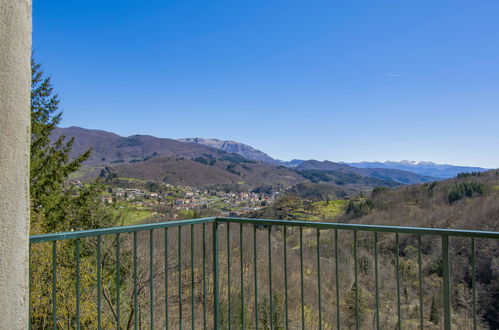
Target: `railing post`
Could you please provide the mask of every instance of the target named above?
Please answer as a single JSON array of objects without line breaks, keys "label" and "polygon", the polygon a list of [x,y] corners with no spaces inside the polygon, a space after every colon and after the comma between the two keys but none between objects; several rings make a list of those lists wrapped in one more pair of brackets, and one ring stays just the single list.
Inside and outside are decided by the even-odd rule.
[{"label": "railing post", "polygon": [[258,308],[258,283],[257,262],[257,229],[256,225],[253,225],[253,251],[254,283],[254,311],[255,323],[254,328],[258,328],[259,323]]},{"label": "railing post", "polygon": [[227,326],[228,330],[231,330],[232,321],[231,318],[232,313],[231,312],[231,268],[230,270],[231,263],[231,259],[230,254],[231,250],[230,241],[230,223],[225,223],[226,229],[226,236],[227,264],[227,301],[227,309],[228,319],[227,323],[228,327]]},{"label": "railing post", "polygon": [[476,306],[476,270],[475,249],[475,240],[473,237],[471,240],[471,246],[472,268],[472,302],[473,324],[473,329],[476,330],[477,328]]},{"label": "railing post", "polygon": [[97,258],[96,262],[97,270],[97,328],[100,330],[102,329],[101,315],[102,311],[101,306],[102,286],[101,277],[101,244],[102,238],[101,236],[97,236],[97,254],[96,258]]},{"label": "railing post", "polygon": [[53,329],[57,330],[57,292],[56,294],[57,288],[57,245],[56,241],[53,241],[52,244],[52,299],[52,315]]},{"label": "railing post", "polygon": [[268,265],[269,273],[268,271],[269,277],[269,292],[270,322],[270,330],[274,330],[274,316],[273,299],[272,272],[272,247],[271,240],[272,226],[268,226]]},{"label": "railing post", "polygon": [[242,329],[246,329],[245,321],[244,304],[244,271],[243,250],[243,223],[240,223],[240,234],[239,241],[240,247],[239,245],[240,255],[240,281],[241,307],[241,313],[240,311],[241,317]]},{"label": "railing post", "polygon": [[357,231],[353,231],[354,243],[353,247],[354,261],[354,274],[355,296],[355,329],[358,330],[360,329],[360,317],[359,298],[359,294],[358,273],[358,263],[357,242]]},{"label": "railing post", "polygon": [[399,233],[395,233],[395,251],[396,252],[395,257],[396,279],[397,286],[397,330],[402,330],[401,304],[400,289],[400,254]]},{"label": "railing post", "polygon": [[443,278],[443,300],[444,316],[443,314],[444,320],[444,330],[451,330],[451,312],[450,289],[450,270],[449,247],[449,239],[447,235],[442,235],[442,256]]},{"label": "railing post", "polygon": [[120,261],[120,234],[119,232],[116,236],[116,290],[116,326],[117,330],[121,330],[120,313]]},{"label": "railing post", "polygon": [[149,232],[149,283],[150,313],[150,330],[154,329],[154,266],[154,241],[153,243],[154,233],[152,229]]},{"label": "railing post", "polygon": [[220,309],[219,306],[219,282],[218,259],[218,223],[216,219],[213,223],[213,266],[214,288],[213,292],[214,298],[214,312],[213,316],[214,320],[214,329],[220,329],[219,318]]},{"label": "railing post", "polygon": [[81,320],[80,301],[80,293],[81,289],[80,276],[80,239],[77,239],[76,242],[76,326],[77,330],[81,330],[81,323],[80,318]]}]

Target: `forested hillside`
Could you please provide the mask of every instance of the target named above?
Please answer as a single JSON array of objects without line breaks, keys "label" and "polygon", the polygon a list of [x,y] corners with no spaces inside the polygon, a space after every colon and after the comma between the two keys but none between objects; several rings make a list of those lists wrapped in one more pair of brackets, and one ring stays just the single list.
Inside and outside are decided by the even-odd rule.
[{"label": "forested hillside", "polygon": [[[489,172],[460,174],[456,179],[437,182],[391,188],[379,187],[368,193],[352,196],[347,200],[340,200],[341,192],[327,190],[318,185],[306,186],[299,190],[292,190],[266,209],[250,214],[251,217],[295,220],[322,219],[326,221],[381,225],[410,226],[499,231],[499,171],[494,170]],[[477,301],[482,327],[497,329],[499,325],[499,242],[492,240],[476,240],[476,278],[478,285]],[[455,238],[451,240],[451,263],[453,315],[455,319],[455,325],[466,329],[471,327],[471,239]],[[422,241],[425,313],[426,327],[438,329],[441,322],[441,242],[435,237],[423,237]],[[417,325],[418,305],[417,268],[416,254],[418,243],[415,235],[400,235],[399,251],[401,258],[403,290],[403,317],[408,328]],[[380,267],[385,279],[382,284],[384,292],[383,297],[387,307],[395,305],[394,235],[382,235],[379,245],[382,257]],[[373,305],[373,237],[367,234],[361,234],[360,246],[361,254],[365,259],[361,279],[365,309]],[[330,237],[322,247],[324,251],[322,258],[326,264],[334,262]],[[340,236],[342,253],[350,253],[351,239],[350,232]],[[392,329],[395,325],[395,315],[390,315],[389,308],[383,316],[385,326]],[[315,233],[305,233],[307,244],[312,244],[309,256],[313,256]],[[353,270],[350,259],[341,259],[340,268],[349,272]],[[344,280],[342,292],[348,292],[352,282]],[[369,314],[366,318],[365,328],[374,321]]]}]

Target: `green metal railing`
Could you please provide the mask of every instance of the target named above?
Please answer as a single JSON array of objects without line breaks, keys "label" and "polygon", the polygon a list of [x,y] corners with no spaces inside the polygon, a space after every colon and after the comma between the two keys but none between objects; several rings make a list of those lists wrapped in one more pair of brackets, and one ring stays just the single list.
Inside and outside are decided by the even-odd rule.
[{"label": "green metal railing", "polygon": [[[184,327],[199,328],[232,329],[238,316],[237,328],[258,328],[262,321],[260,304],[262,295],[268,298],[269,316],[265,325],[272,329],[277,328],[275,316],[277,307],[276,295],[283,295],[283,328],[306,328],[306,310],[305,291],[311,276],[305,275],[304,230],[309,233],[315,231],[316,287],[316,328],[323,329],[325,316],[334,315],[335,326],[339,329],[343,322],[340,304],[340,275],[346,269],[340,269],[339,249],[351,250],[353,258],[354,327],[360,330],[362,320],[359,263],[359,235],[366,235],[371,239],[374,258],[374,307],[368,312],[373,314],[374,328],[381,329],[380,311],[382,304],[380,293],[379,253],[380,235],[393,235],[394,264],[396,281],[396,327],[401,330],[404,326],[401,297],[402,283],[401,276],[400,235],[411,235],[417,241],[418,322],[421,329],[425,327],[425,318],[428,312],[424,305],[424,294],[422,238],[429,236],[436,237],[441,243],[441,269],[442,285],[441,294],[443,329],[450,329],[452,324],[452,302],[450,241],[459,238],[469,240],[471,260],[471,283],[473,328],[477,330],[476,253],[476,239],[499,240],[499,232],[384,226],[320,222],[230,218],[205,218],[198,219],[32,236],[30,240],[30,252],[36,244],[51,244],[51,280],[50,293],[52,328],[63,327],[58,320],[58,244],[65,242],[75,242],[74,297],[75,302],[73,326],[79,329],[82,325],[82,291],[81,262],[82,244],[89,239],[95,240],[95,281],[96,291],[95,302],[96,324],[99,329],[104,327],[103,310],[113,307],[113,320],[105,319],[119,329],[130,327],[137,329],[147,323],[151,329],[160,324],[162,328],[174,327],[180,329]],[[131,255],[131,279],[130,289],[134,296],[128,309],[133,312],[128,323],[121,314],[121,303],[125,278],[129,273],[120,268],[129,251]],[[114,285],[103,275],[103,240],[111,237],[114,241]],[[334,272],[326,276],[334,280],[334,294],[327,297],[323,294],[324,272],[323,257],[326,253],[334,259]],[[139,275],[139,236],[142,232],[148,234],[148,275]],[[297,317],[291,317],[290,294],[290,280],[299,274],[299,304]],[[142,320],[139,311],[146,303],[140,300],[145,285],[139,283],[139,276],[147,278],[149,304],[148,321]],[[296,226],[298,230],[296,242],[298,269],[290,270],[290,242]],[[276,266],[283,271],[283,291],[274,286]],[[321,244],[322,232],[329,232],[334,243],[329,250]],[[263,287],[259,286],[263,279],[262,258],[266,258],[266,292],[262,294]],[[163,281],[157,278],[155,264],[156,260],[162,260]],[[275,264],[277,243],[282,249],[282,264]],[[351,246],[340,245],[340,240],[347,238],[346,233],[352,233]],[[329,300],[335,300],[335,308],[326,310],[323,306]],[[179,232],[175,242],[169,235],[174,227]],[[257,238],[257,234],[266,235],[266,242],[261,245]],[[234,292],[233,276],[239,276],[239,285]],[[225,250],[221,252],[219,244],[223,237],[226,241]],[[158,254],[158,240],[163,240],[165,244],[160,245],[164,255]],[[211,250],[207,237],[206,227],[211,231]],[[32,269],[38,265],[30,265],[30,298]],[[253,248],[244,248],[244,243],[249,240]],[[276,229],[282,232],[282,241],[275,233]],[[172,257],[177,261],[176,269],[172,268]],[[245,313],[248,309],[254,313],[250,318]],[[177,288],[170,287],[173,280],[177,281]],[[111,287],[115,290],[113,298],[109,293]],[[171,254],[176,242],[176,256]],[[233,257],[238,257],[239,263],[234,264]],[[233,237],[237,239],[239,244],[233,245]],[[252,229],[245,236],[244,228]],[[158,301],[161,301],[162,310],[158,310]],[[103,305],[104,293],[108,306]],[[233,255],[234,246],[240,251]],[[190,293],[190,297],[185,297],[184,291]],[[196,259],[195,252],[202,254]],[[187,268],[185,256],[190,263]],[[238,229],[230,224],[239,224]],[[240,299],[237,305],[233,299]],[[227,230],[221,231],[222,225]]]}]

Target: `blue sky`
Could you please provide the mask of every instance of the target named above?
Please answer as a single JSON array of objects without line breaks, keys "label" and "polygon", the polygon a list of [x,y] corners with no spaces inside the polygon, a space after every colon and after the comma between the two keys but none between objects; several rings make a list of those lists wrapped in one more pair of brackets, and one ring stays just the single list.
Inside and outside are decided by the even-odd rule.
[{"label": "blue sky", "polygon": [[494,0],[474,1],[278,1],[166,1],[90,0],[86,1],[34,0],[34,39],[35,57],[51,75],[62,100],[63,125],[109,130],[122,135],[145,134],[172,138],[201,136],[240,141],[261,149],[274,157],[287,160],[293,158],[341,161],[380,160],[430,160],[441,163],[499,167],[499,18],[499,2]]}]

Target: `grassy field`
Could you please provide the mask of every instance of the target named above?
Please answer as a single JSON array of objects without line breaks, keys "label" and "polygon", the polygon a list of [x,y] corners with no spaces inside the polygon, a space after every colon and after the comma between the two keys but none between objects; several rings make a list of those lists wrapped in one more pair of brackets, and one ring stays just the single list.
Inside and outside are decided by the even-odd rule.
[{"label": "grassy field", "polygon": [[150,210],[146,207],[140,205],[136,205],[129,203],[120,203],[119,207],[124,207],[121,209],[123,218],[120,224],[125,226],[130,225],[134,225],[139,224],[145,222],[150,219],[157,215],[158,213]]},{"label": "grassy field", "polygon": [[314,208],[319,214],[323,214],[325,219],[332,218],[336,217],[344,212],[348,204],[348,200],[332,200],[334,201],[329,201],[326,205],[325,202],[317,202],[313,203],[314,207]]},{"label": "grassy field", "polygon": [[70,174],[69,177],[70,180],[74,180],[81,179],[93,176],[97,176],[99,172],[98,171],[103,167],[97,166],[85,166]]},{"label": "grassy field", "polygon": [[327,201],[314,202],[307,206],[298,208],[290,213],[299,219],[314,220],[325,220],[332,219],[344,213],[345,210],[348,204],[348,200],[331,200],[333,201],[325,202]]}]

